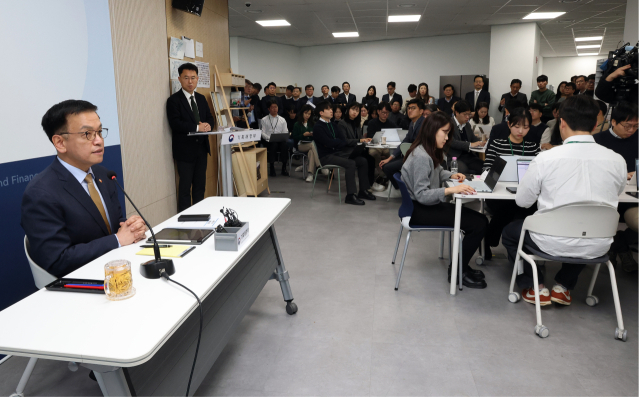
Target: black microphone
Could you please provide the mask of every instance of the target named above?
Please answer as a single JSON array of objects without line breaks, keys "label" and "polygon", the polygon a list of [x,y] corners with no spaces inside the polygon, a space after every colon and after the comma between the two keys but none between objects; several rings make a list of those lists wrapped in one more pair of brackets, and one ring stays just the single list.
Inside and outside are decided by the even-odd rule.
[{"label": "black microphone", "polygon": [[141,264],[140,271],[141,275],[146,278],[155,279],[161,278],[163,271],[172,276],[175,272],[175,268],[172,259],[161,259],[160,250],[153,230],[147,221],[135,205],[126,192],[117,180],[115,171],[108,171],[107,174],[108,178],[114,181],[121,190],[145,223],[151,233],[154,246],[154,253],[155,259],[146,262]]}]

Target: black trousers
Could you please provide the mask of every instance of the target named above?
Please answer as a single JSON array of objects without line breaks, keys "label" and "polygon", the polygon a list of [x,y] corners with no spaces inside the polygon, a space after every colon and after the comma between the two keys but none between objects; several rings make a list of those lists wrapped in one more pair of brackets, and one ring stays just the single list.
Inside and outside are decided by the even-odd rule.
[{"label": "black trousers", "polygon": [[[504,228],[502,236],[502,242],[507,251],[510,265],[514,265],[521,233],[524,221],[524,219],[520,219],[512,222]],[[582,264],[573,264],[563,263],[561,268],[555,276],[555,281],[571,291],[575,288],[579,275],[586,265]],[[516,276],[516,282],[520,288],[531,288],[534,284],[532,267],[524,260],[523,269],[523,274]],[[528,232],[525,236],[524,244],[529,245],[534,248],[544,252],[531,238]],[[545,280],[541,267],[537,265],[538,281],[540,284],[544,284]]]},{"label": "black trousers", "polygon": [[458,166],[458,173],[479,175],[482,174],[483,168],[483,161],[473,153],[464,153],[457,158]]},{"label": "black trousers", "polygon": [[393,176],[396,173],[401,172],[403,164],[403,158],[395,158],[389,162],[382,167],[382,170],[387,177],[391,182],[394,188],[399,189],[399,187]]},{"label": "black trousers", "polygon": [[178,197],[178,213],[188,208],[193,204],[196,204],[204,199],[206,181],[207,159],[208,154],[203,148],[195,156],[195,162],[191,163],[192,162],[177,161],[177,168],[179,176]]},{"label": "black trousers", "polygon": [[485,202],[491,211],[492,215],[485,238],[485,241],[492,247],[497,247],[499,244],[503,229],[510,223],[517,219],[525,219],[527,216],[532,215],[537,211],[537,205],[535,204],[529,208],[525,208],[519,207],[513,200],[486,200]]},{"label": "black trousers", "polygon": [[362,156],[363,157],[367,160],[368,166],[368,178],[369,184],[371,187],[375,181],[375,168],[376,166],[374,157],[365,152]]},{"label": "black trousers", "polygon": [[335,154],[331,154],[322,158],[320,162],[324,165],[336,165],[345,168],[346,180],[347,194],[356,194],[358,191],[356,181],[356,171],[358,176],[361,191],[366,190],[370,188],[369,181],[369,163],[364,157],[360,156],[353,159],[349,159]]},{"label": "black trousers", "polygon": [[276,161],[276,155],[278,151],[280,154],[279,161],[283,163],[283,168],[288,162],[288,153],[289,147],[287,141],[274,143],[275,142],[269,142],[262,140],[263,145],[267,148],[267,157],[268,163],[272,164]]},{"label": "black trousers", "polygon": [[[460,228],[464,233],[464,237],[462,251],[462,256],[463,270],[469,268],[469,263],[473,255],[478,249],[486,231],[488,221],[485,215],[466,207],[462,207]],[[414,209],[411,218],[410,225],[435,226],[453,226],[455,218],[455,205],[450,203],[441,203],[434,205],[424,205],[414,200]]]}]

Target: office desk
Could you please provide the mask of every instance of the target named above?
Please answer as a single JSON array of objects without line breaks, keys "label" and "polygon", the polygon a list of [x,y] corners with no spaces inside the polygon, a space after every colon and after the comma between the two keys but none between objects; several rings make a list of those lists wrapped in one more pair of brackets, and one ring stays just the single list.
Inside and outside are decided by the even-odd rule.
[{"label": "office desk", "polygon": [[[105,395],[184,395],[193,361],[199,326],[199,312],[195,298],[182,288],[163,279],[144,279],[139,272],[139,265],[151,257],[135,255],[141,243],[114,250],[67,275],[71,278],[104,279],[104,264],[113,259],[128,259],[132,264],[133,284],[137,292],[131,299],[117,302],[108,301],[104,295],[56,292],[41,290],[0,312],[0,353],[75,362],[93,370]],[[193,290],[202,300],[204,317],[201,343],[190,391],[195,392],[267,281],[273,277],[280,282],[285,301],[293,300],[273,224],[290,204],[290,199],[210,197],[183,212],[188,214],[210,213],[215,217],[223,206],[236,210],[240,219],[250,223],[250,235],[237,252],[215,251],[213,236],[185,257],[173,259],[177,271],[171,278]],[[156,232],[175,220],[176,216],[155,227]]]},{"label": "office desk", "polygon": [[[455,208],[454,233],[453,237],[453,245],[452,249],[453,255],[460,255],[459,250],[460,225],[462,204],[463,200],[467,201],[476,199],[481,200],[489,199],[498,200],[515,200],[516,195],[508,192],[505,188],[510,187],[518,187],[518,182],[498,182],[492,193],[479,193],[472,195],[454,194]],[[638,203],[638,199],[626,194],[626,192],[632,192],[636,191],[636,186],[627,185],[624,192],[619,196],[619,203]],[[456,295],[456,283],[458,268],[457,266],[452,266],[452,271],[450,289],[450,295]],[[458,263],[454,260],[458,258],[452,258],[453,263]],[[449,182],[447,182],[448,187],[453,185]]]}]

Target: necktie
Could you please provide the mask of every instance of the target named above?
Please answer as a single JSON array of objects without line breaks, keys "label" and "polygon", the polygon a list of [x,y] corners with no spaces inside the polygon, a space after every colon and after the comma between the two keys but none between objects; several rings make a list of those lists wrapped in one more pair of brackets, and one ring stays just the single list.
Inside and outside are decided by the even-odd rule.
[{"label": "necktie", "polygon": [[459,131],[460,133],[460,137],[462,141],[468,141],[468,138],[465,132],[463,127],[461,126],[460,126]]},{"label": "necktie", "polygon": [[190,98],[191,106],[194,116],[197,125],[198,124],[200,123],[200,119],[197,105],[196,105],[193,94]]},{"label": "necktie", "polygon": [[479,94],[479,93],[477,90],[475,93],[474,106],[474,110],[476,107],[478,98]]},{"label": "necktie", "polygon": [[95,187],[93,179],[91,174],[87,174],[84,179],[87,183],[90,196],[100,213],[106,225],[109,234],[111,234],[111,231],[109,223],[107,219],[106,213],[98,192]]}]

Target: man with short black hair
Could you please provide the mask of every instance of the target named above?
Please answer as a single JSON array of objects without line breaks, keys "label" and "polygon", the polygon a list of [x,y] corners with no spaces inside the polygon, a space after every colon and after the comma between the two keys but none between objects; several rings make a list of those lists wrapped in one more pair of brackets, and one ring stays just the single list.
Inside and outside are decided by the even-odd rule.
[{"label": "man with short black hair", "polygon": [[293,91],[294,87],[293,85],[288,85],[285,90],[284,102],[286,103],[286,102],[292,98]]},{"label": "man with short black hair", "polygon": [[332,98],[330,93],[330,89],[328,85],[323,85],[321,88],[321,92],[322,94],[319,98],[318,96],[319,102],[322,101],[327,100],[331,101]]},{"label": "man with short black hair", "polygon": [[394,100],[398,100],[402,105],[402,96],[399,94],[395,93],[396,83],[392,81],[387,84],[387,94],[382,95],[382,99],[381,102],[386,102],[390,104],[391,105]]},{"label": "man with short black hair", "polygon": [[481,175],[483,163],[470,149],[476,147],[481,147],[485,144],[477,138],[468,122],[471,116],[471,110],[469,104],[463,100],[459,100],[454,107],[452,121],[452,130],[449,135],[451,142],[447,158],[448,165],[455,157],[457,160],[459,173],[467,174],[471,173]]},{"label": "man with short black hair", "polygon": [[285,119],[279,115],[278,104],[274,99],[268,105],[269,114],[263,118],[261,123],[262,125],[262,143],[267,149],[268,162],[270,165],[270,176],[273,177],[277,176],[275,168],[276,152],[280,152],[280,160],[282,164],[281,174],[284,176],[290,176],[287,169],[288,157],[288,150],[287,141],[277,142],[271,142],[271,136],[277,134],[285,134],[290,135],[287,129],[287,124]]},{"label": "man with short black hair", "polygon": [[503,113],[503,122],[506,118],[507,114],[505,110],[506,103],[511,100],[514,100],[520,103],[520,105],[514,107],[521,107],[525,108],[528,106],[528,102],[526,94],[520,92],[522,85],[522,81],[518,79],[512,79],[510,86],[510,92],[503,94],[499,105],[498,110]]},{"label": "man with short black hair", "polygon": [[417,96],[417,86],[413,83],[409,85],[407,89],[409,93],[409,98],[405,99],[401,109],[401,113],[406,115],[406,108],[409,101],[413,99]]},{"label": "man with short black hair", "polygon": [[390,121],[399,126],[401,126],[404,116],[400,111],[401,107],[401,101],[397,99],[393,99],[391,103],[390,102],[391,107],[391,111],[389,115],[389,121]]},{"label": "man with short black hair", "polygon": [[531,97],[529,104],[537,103],[543,106],[543,114],[541,120],[544,122],[550,121],[553,117],[551,110],[551,107],[556,100],[556,94],[550,90],[547,89],[548,79],[547,75],[541,75],[537,77],[537,82],[538,90],[532,92]]},{"label": "man with short black hair", "polygon": [[557,101],[558,102],[562,102],[568,98],[574,95],[576,91],[576,84],[569,82],[565,84],[564,91],[564,96],[560,97]]},{"label": "man with short black hair", "polygon": [[638,104],[622,101],[613,109],[611,116],[611,127],[609,130],[600,132],[594,135],[595,142],[614,151],[622,156],[625,159],[629,180],[635,171],[635,161],[639,158],[638,119]]},{"label": "man with short black hair", "polygon": [[590,74],[587,78],[586,90],[585,95],[587,95],[593,98],[594,97],[595,83],[596,75],[594,74]]},{"label": "man with short black hair", "polygon": [[[373,138],[376,133],[384,129],[400,129],[400,127],[389,118],[392,112],[391,106],[386,102],[381,102],[377,105],[378,117],[369,120],[366,136],[368,138]],[[389,149],[379,148],[369,148],[369,155],[374,158],[375,164],[376,180],[382,176],[382,171],[379,165],[382,159],[388,157],[390,152]],[[380,188],[380,186],[382,181],[380,179],[374,187],[378,190],[385,190]]]},{"label": "man with short black hair", "polygon": [[340,94],[340,88],[337,86],[332,86],[331,91],[331,98],[330,102],[332,105],[335,104],[339,103],[338,100],[338,98]]},{"label": "man with short black hair", "polygon": [[[595,101],[587,96],[582,95],[568,98],[560,108],[559,127],[564,144],[539,154],[531,162],[517,189],[516,202],[520,207],[528,208],[537,203],[538,212],[547,212],[565,205],[588,202],[594,205],[618,206],[618,197],[624,190],[626,183],[626,166],[622,156],[595,143],[591,132],[596,124],[599,107]],[[522,273],[515,278],[522,291],[523,301],[535,304],[535,289],[539,290],[540,306],[549,305],[553,302],[570,306],[572,299],[569,291],[575,288],[579,276],[585,265],[564,263],[555,277],[556,283],[551,292],[545,287],[545,273],[538,267],[538,285],[534,285],[532,268],[525,260]],[[612,238],[568,238],[527,232],[524,237],[523,251],[528,252],[527,246],[554,256],[590,259],[606,254],[612,242]],[[508,253],[509,263],[514,266],[524,219],[511,222],[502,232],[502,242]]]},{"label": "man with short black hair", "polygon": [[[337,98],[336,102],[348,106],[355,102],[356,102],[356,97],[355,95],[350,93],[350,83],[345,81],[342,85],[343,93],[338,95]],[[333,88],[332,90],[332,96],[333,94]]]},{"label": "man with short black hair", "polygon": [[178,212],[182,211],[204,199],[206,182],[207,159],[210,153],[209,136],[187,136],[191,132],[210,132],[214,123],[214,119],[211,113],[205,96],[195,91],[198,83],[198,70],[196,66],[190,63],[185,63],[179,67],[179,80],[182,86],[182,90],[178,91],[168,98],[166,105],[167,116],[172,132],[172,149],[179,177],[178,196]]},{"label": "man with short black hair", "polygon": [[485,84],[484,81],[484,77],[480,75],[476,75],[474,78],[474,91],[469,92],[465,95],[465,99],[471,107],[473,114],[477,109],[477,105],[482,102],[487,102],[485,103],[490,104],[490,94],[485,90],[483,88]]},{"label": "man with short black hair", "polygon": [[529,131],[524,138],[524,140],[529,142],[533,142],[540,146],[542,134],[548,128],[547,124],[543,123],[541,120],[542,110],[542,106],[539,104],[533,104],[528,108],[532,118]]},{"label": "man with short black hair", "polygon": [[259,94],[262,89],[262,84],[255,82],[257,83],[253,83],[253,86],[250,103],[254,117],[254,121],[251,128],[257,129],[259,128],[258,124],[258,120],[261,120],[263,116],[262,111],[261,101],[259,95]]},{"label": "man with short black hair", "polygon": [[299,106],[305,106],[303,105],[308,104],[310,105],[314,108],[321,101],[313,96],[314,92],[314,86],[310,84],[309,84],[305,86],[305,92],[306,96],[305,97],[301,99],[301,105]]},{"label": "man with short black hair", "polygon": [[572,76],[570,80],[570,82],[575,84],[577,80],[578,75],[577,77],[577,75],[573,76]]},{"label": "man with short black hair", "polygon": [[[51,164],[31,179],[23,194],[21,210],[21,225],[29,242],[29,255],[41,268],[57,278],[63,277],[113,249],[132,244],[145,238],[146,225],[138,214],[125,219],[120,203],[116,185],[108,176],[108,170],[99,164],[103,162],[105,150],[104,139],[109,131],[103,127],[95,105],[83,100],[66,100],[51,107],[42,118],[42,127],[58,154]],[[175,93],[184,96],[182,90]]]},{"label": "man with short black hair", "polygon": [[454,95],[455,91],[452,84],[446,84],[443,88],[443,92],[444,96],[438,99],[437,105],[438,109],[446,113],[451,116],[453,112],[452,105],[461,99]]},{"label": "man with short black hair", "polygon": [[583,95],[586,93],[587,89],[587,77],[583,75],[579,75],[576,79],[575,84],[575,95]]},{"label": "man with short black hair", "polygon": [[271,103],[275,101],[278,106],[278,115],[283,116],[285,115],[286,111],[284,104],[281,97],[276,96],[276,84],[273,82],[269,82],[265,88],[266,95],[261,99],[262,114],[266,115],[270,114],[269,108]]}]

